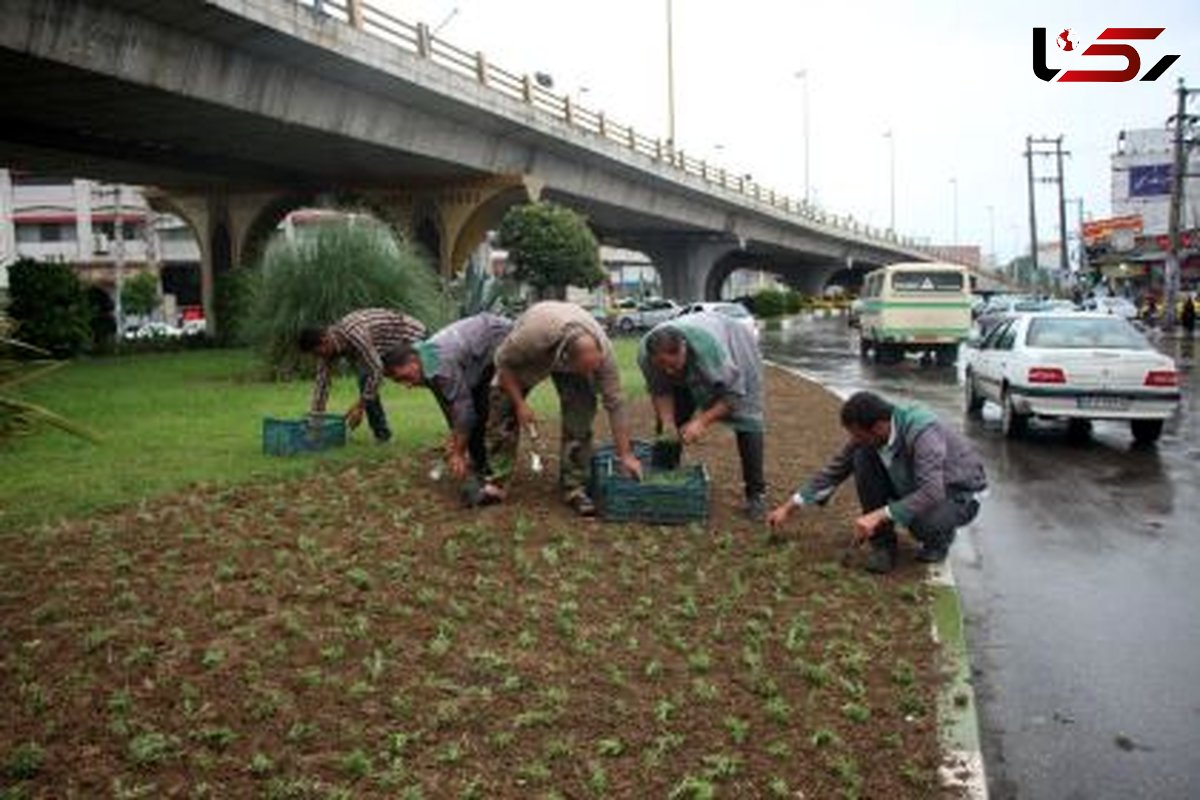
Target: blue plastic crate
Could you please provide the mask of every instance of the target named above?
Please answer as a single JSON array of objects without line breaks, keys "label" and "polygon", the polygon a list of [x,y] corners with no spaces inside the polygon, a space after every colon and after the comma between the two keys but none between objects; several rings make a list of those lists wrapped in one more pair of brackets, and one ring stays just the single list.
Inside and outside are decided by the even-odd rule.
[{"label": "blue plastic crate", "polygon": [[336,414],[322,414],[317,417],[315,422],[309,417],[298,419],[282,419],[267,417],[263,420],[262,446],[264,455],[288,456],[309,452],[315,452],[345,445],[348,436],[344,417]]},{"label": "blue plastic crate", "polygon": [[595,490],[592,495],[602,518],[611,521],[627,521],[660,524],[681,524],[707,520],[709,514],[710,482],[706,468],[702,465],[694,465],[674,470],[655,469],[650,464],[650,457],[648,452],[644,457],[638,454],[643,466],[643,480],[639,481],[624,475],[614,454],[609,454],[594,471]]}]

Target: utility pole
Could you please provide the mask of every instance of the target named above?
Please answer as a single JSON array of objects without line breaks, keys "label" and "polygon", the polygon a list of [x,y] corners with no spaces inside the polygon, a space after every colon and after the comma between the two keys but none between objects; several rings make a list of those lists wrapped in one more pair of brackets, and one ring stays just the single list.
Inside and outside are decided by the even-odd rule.
[{"label": "utility pole", "polygon": [[1038,250],[1035,183],[1033,161],[1033,136],[1027,136],[1025,155],[1027,163],[1028,197],[1028,205],[1030,229],[1030,251],[1032,268],[1035,273],[1038,267]]},{"label": "utility pole", "polygon": [[123,225],[123,213],[121,185],[117,184],[113,189],[114,202],[115,280],[115,298],[114,307],[116,318],[116,328],[118,343],[124,342],[125,324],[125,318],[123,306],[123,298],[125,247]]},{"label": "utility pole", "polygon": [[1065,279],[1069,274],[1069,259],[1067,239],[1065,188],[1063,165],[1063,159],[1064,153],[1062,149],[1063,136],[1059,135],[1055,141],[1055,151],[1057,175],[1060,231],[1060,281]]},{"label": "utility pole", "polygon": [[[1063,135],[1053,138],[1027,136],[1026,156],[1029,193],[1030,229],[1031,253],[1035,271],[1038,267],[1035,198],[1035,183],[1056,183],[1058,187],[1058,203],[1060,236],[1059,277],[1060,283],[1069,273],[1069,258],[1067,250],[1066,209],[1064,186],[1063,157],[1071,154],[1063,149]],[[1055,157],[1056,173],[1054,177],[1036,177],[1033,161],[1033,156]],[[1053,146],[1053,150],[1047,147],[1035,147],[1035,145]]]},{"label": "utility pole", "polygon": [[1178,82],[1176,114],[1168,121],[1174,124],[1173,140],[1172,181],[1168,228],[1169,248],[1164,269],[1164,312],[1163,327],[1168,330],[1174,329],[1176,321],[1176,302],[1179,286],[1181,239],[1181,221],[1185,199],[1185,188],[1188,169],[1190,148],[1194,143],[1186,138],[1185,131],[1195,118],[1187,114],[1187,101],[1192,94],[1200,94],[1200,89],[1187,89],[1182,78]]}]

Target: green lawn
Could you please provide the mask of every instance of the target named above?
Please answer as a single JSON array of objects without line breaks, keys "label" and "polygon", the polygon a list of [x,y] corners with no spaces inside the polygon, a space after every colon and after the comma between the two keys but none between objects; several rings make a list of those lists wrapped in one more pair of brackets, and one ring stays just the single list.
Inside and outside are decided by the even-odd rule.
[{"label": "green lawn", "polygon": [[[430,393],[388,383],[382,396],[396,437],[390,445],[376,448],[364,423],[345,449],[315,457],[273,458],[261,454],[261,421],[264,416],[296,417],[307,411],[311,382],[272,383],[255,380],[256,357],[248,351],[201,351],[80,361],[27,389],[23,396],[87,425],[105,437],[97,446],[49,429],[20,439],[0,452],[0,529],[7,529],[136,502],[197,483],[229,483],[302,474],[332,463],[373,460],[410,454],[417,446],[437,444],[446,431],[442,417]],[[634,362],[635,341],[617,342],[627,393],[644,391]],[[341,410],[353,403],[355,387],[351,376],[336,381],[330,403],[331,410]],[[544,414],[555,413],[553,390],[544,385],[535,395],[534,404]]]}]

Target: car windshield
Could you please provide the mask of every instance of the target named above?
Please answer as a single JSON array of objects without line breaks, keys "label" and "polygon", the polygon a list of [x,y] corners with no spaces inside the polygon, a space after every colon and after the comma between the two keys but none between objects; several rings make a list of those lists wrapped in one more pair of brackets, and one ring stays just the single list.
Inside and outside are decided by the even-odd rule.
[{"label": "car windshield", "polygon": [[1026,340],[1027,346],[1033,348],[1053,348],[1068,349],[1101,348],[1145,350],[1152,348],[1149,342],[1127,322],[1118,318],[1079,317],[1075,318],[1050,317],[1031,320]]},{"label": "car windshield", "polygon": [[895,272],[892,277],[892,288],[898,292],[962,292],[964,284],[963,274],[959,272],[943,271],[915,271]]},{"label": "car windshield", "polygon": [[748,311],[742,306],[738,304],[725,304],[714,307],[713,309],[733,318],[744,318],[750,316]]}]

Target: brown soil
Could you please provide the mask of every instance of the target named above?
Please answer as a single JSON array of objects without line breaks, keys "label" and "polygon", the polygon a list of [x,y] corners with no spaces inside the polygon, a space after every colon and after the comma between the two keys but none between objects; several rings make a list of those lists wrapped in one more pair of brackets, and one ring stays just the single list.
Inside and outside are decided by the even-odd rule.
[{"label": "brown soil", "polygon": [[[731,434],[720,429],[684,458],[706,462],[714,478],[712,521],[702,529],[581,523],[556,501],[552,471],[517,478],[509,505],[474,513],[458,508],[450,484],[430,482],[423,456],[231,490],[200,489],[92,520],[68,522],[4,537],[0,566],[0,788],[2,797],[632,797],[916,798],[937,796],[936,664],[922,574],[907,558],[897,574],[877,580],[841,563],[853,508],[848,490],[828,509],[798,515],[781,543],[739,518],[740,476]],[[778,501],[840,443],[835,400],[818,388],[773,370],[768,379],[768,475]],[[643,402],[634,418],[647,431],[649,411]]]}]

